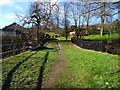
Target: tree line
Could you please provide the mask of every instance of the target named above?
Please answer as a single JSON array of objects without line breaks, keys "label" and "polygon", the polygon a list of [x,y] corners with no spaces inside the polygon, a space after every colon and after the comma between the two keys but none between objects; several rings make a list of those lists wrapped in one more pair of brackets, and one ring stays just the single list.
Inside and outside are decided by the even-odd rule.
[{"label": "tree line", "polygon": [[[38,0],[39,1],[32,2],[29,7],[28,14],[24,17],[18,16],[20,20],[20,22],[24,25],[28,24],[32,26],[32,27],[36,26],[37,28],[37,32],[38,34],[39,30],[44,30],[48,29],[53,30],[57,30],[59,33],[59,31],[61,27],[64,28],[65,31],[66,41],[68,36],[67,30],[68,31],[69,26],[74,25],[75,27],[76,37],[78,38],[80,34],[83,30],[83,29],[86,25],[86,29],[84,30],[84,34],[89,34],[88,32],[90,28],[89,26],[92,24],[100,24],[100,36],[104,36],[103,35],[105,28],[105,24],[109,24],[113,22],[115,16],[119,14],[120,12],[119,7],[120,9],[120,2],[88,2],[90,1],[82,2],[57,2],[59,1],[53,2],[41,2]],[[109,34],[113,33],[111,32],[112,29],[108,29]],[[116,28],[115,26],[114,29]],[[119,23],[119,20],[118,21]],[[118,27],[119,29],[119,26]]]}]

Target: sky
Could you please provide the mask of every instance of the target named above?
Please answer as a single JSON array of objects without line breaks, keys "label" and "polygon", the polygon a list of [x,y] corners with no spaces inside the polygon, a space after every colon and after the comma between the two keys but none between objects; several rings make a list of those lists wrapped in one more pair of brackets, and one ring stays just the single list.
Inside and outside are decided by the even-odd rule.
[{"label": "sky", "polygon": [[[17,16],[15,15],[18,14],[22,16],[25,16],[27,13],[30,3],[31,2],[37,1],[35,0],[0,0],[0,29],[4,28],[4,27],[13,23],[14,22],[18,23],[19,25],[19,21]],[[41,0],[44,1],[50,1],[50,0]],[[53,2],[57,1],[55,0],[51,0]],[[63,1],[65,0],[61,0],[59,1]]]},{"label": "sky", "polygon": [[[4,28],[6,26],[11,24],[15,22],[19,24],[19,21],[17,16],[15,15],[18,14],[22,16],[24,16],[28,13],[28,9],[31,1],[32,2],[37,1],[35,0],[0,0],[0,29]],[[61,2],[68,1],[72,1],[70,0],[58,0]],[[53,2],[57,1],[55,0],[51,0]],[[42,0],[45,1],[50,1],[50,0]],[[81,0],[77,0],[79,1]]]},{"label": "sky", "polygon": [[18,19],[16,15],[17,14],[19,14],[23,16],[28,13],[26,12],[29,10],[27,10],[29,6],[30,3],[28,2],[18,2],[11,0],[0,0],[0,28],[2,28],[6,26],[7,25],[9,25],[13,23],[13,22],[17,22],[18,24]]}]

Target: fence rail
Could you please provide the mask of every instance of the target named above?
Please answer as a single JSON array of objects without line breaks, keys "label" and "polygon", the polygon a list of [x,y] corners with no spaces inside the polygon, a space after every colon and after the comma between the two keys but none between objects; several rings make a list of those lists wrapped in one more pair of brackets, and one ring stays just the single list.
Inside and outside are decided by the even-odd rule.
[{"label": "fence rail", "polygon": [[0,54],[4,54],[17,51],[22,50],[24,50],[24,48],[20,48],[22,49],[17,49],[13,50],[0,53]]},{"label": "fence rail", "polygon": [[17,54],[25,51],[28,50],[29,47],[25,44],[26,42],[22,43],[18,43],[14,44],[16,43],[12,44],[8,44],[0,45],[1,50],[2,49],[0,53],[0,59],[13,55],[16,55]]},{"label": "fence rail", "polygon": [[23,45],[23,43],[19,43],[15,44],[6,44],[2,45],[4,44],[0,45],[1,46],[7,46],[18,45]]}]

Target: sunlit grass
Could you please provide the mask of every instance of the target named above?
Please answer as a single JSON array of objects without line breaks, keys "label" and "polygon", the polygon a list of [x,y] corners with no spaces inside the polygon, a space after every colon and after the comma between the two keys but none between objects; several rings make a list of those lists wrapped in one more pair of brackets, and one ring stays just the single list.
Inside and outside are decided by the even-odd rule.
[{"label": "sunlit grass", "polygon": [[[49,34],[52,38],[53,35],[55,39],[56,38],[56,39],[61,41],[64,40],[62,41],[66,40],[66,37],[64,36],[58,35],[60,34],[56,34],[53,32],[48,32],[45,34]],[[68,41],[72,39],[71,38],[73,37],[69,36],[67,38]],[[56,35],[57,37],[55,37]]]},{"label": "sunlit grass", "polygon": [[90,51],[83,49],[73,48],[69,46],[69,43],[62,43],[62,48],[64,55],[67,59],[65,59],[66,65],[67,63],[66,68],[63,75],[56,84],[56,87],[65,88],[118,88],[119,86],[119,73],[118,71],[120,68],[118,65],[119,62],[118,57],[117,55],[113,55],[105,53],[99,53],[95,51]]},{"label": "sunlit grass", "polygon": [[[66,40],[66,37],[61,36],[56,39],[58,40]],[[67,40],[71,40],[71,36],[68,36]]]},{"label": "sunlit grass", "polygon": [[60,34],[56,34],[53,32],[46,32],[46,34],[49,34],[51,36],[59,35]]},{"label": "sunlit grass", "polygon": [[110,35],[107,34],[103,36],[97,35],[85,36],[84,35],[84,39],[89,40],[120,40],[120,37],[118,33]]},{"label": "sunlit grass", "polygon": [[[43,65],[43,61],[45,60],[47,52],[49,52],[47,59],[47,62],[45,64],[45,71],[44,69],[42,73],[41,71],[42,74],[43,72],[43,77],[41,77],[44,81],[44,76],[49,70],[55,62],[57,57],[56,49],[56,45],[53,43],[52,42],[52,47],[55,49],[51,50],[47,49],[49,50],[30,51],[24,52],[20,54],[4,59],[3,58],[2,65],[2,84],[4,84],[9,75],[7,74],[11,72],[11,71],[14,71],[12,74],[13,74],[12,77],[9,77],[10,78],[12,79],[10,84],[10,88],[36,88],[38,83],[38,79],[39,75],[40,75],[41,66]],[[14,70],[12,69],[17,66],[17,69],[15,71]],[[28,56],[29,58],[26,60],[25,60]],[[33,54],[35,55],[32,55]],[[30,56],[31,55],[33,56]]]}]

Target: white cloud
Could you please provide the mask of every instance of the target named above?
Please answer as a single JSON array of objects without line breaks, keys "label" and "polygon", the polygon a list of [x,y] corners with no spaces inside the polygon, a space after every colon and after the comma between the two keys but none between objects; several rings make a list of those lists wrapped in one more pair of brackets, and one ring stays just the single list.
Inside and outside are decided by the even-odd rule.
[{"label": "white cloud", "polygon": [[22,13],[17,13],[16,15],[23,17],[26,15]]},{"label": "white cloud", "polygon": [[0,17],[2,17],[3,16],[0,12]]},{"label": "white cloud", "polygon": [[37,2],[35,1],[46,2],[53,2],[51,3],[55,2],[59,2],[63,0],[33,0],[33,1]]},{"label": "white cloud", "polygon": [[10,5],[14,3],[13,2],[12,0],[1,0],[0,2],[0,6],[6,5]]},{"label": "white cloud", "polygon": [[13,13],[8,13],[5,15],[3,15],[5,19],[6,19],[10,21],[17,19],[17,16]]},{"label": "white cloud", "polygon": [[22,11],[23,9],[23,8],[17,5],[15,7],[18,11]]}]

